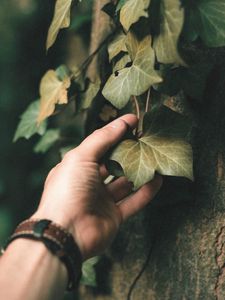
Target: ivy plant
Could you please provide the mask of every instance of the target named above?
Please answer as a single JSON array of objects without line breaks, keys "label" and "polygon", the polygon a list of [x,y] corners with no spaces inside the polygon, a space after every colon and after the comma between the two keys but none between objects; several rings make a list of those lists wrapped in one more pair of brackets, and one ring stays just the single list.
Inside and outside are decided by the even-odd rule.
[{"label": "ivy plant", "polygon": [[[137,189],[153,178],[156,172],[163,175],[180,176],[193,180],[193,155],[189,139],[192,126],[190,119],[174,110],[171,103],[176,95],[182,94],[185,100],[191,99],[197,103],[202,102],[208,76],[212,68],[212,64],[207,57],[198,56],[194,57],[184,51],[185,45],[198,49],[211,49],[225,46],[225,0],[120,0],[111,2],[102,8],[103,13],[108,13],[114,25],[114,30],[102,43],[96,51],[80,66],[74,65],[69,67],[64,65],[59,66],[56,70],[47,70],[40,82],[39,100],[32,103],[23,114],[15,134],[14,141],[22,137],[27,139],[36,134],[41,135],[40,140],[35,147],[36,152],[46,152],[56,141],[59,145],[63,128],[47,128],[47,119],[63,112],[62,107],[71,107],[71,103],[75,101],[76,111],[71,118],[80,118],[87,111],[93,115],[95,104],[100,98],[105,100],[100,117],[105,123],[124,112],[135,112],[139,120],[138,128],[116,146],[108,155],[108,159],[106,163],[112,176],[124,175],[135,184],[133,189]],[[46,47],[47,51],[56,43],[59,30],[70,27],[71,19],[71,10],[75,9],[82,1],[64,0],[56,0],[54,15],[48,33]],[[96,80],[92,82],[88,76],[87,69],[92,60],[104,46],[108,48],[107,76],[97,73]],[[60,150],[63,152],[76,144],[76,138],[68,145]],[[81,125],[85,126],[85,121]]]}]

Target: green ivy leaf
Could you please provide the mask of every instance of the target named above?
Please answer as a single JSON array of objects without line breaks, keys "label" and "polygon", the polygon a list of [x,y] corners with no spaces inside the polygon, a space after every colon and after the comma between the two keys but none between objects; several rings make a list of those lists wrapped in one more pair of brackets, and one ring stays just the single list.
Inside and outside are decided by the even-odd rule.
[{"label": "green ivy leaf", "polygon": [[176,95],[181,89],[185,92],[185,94],[189,96],[194,99],[201,100],[203,97],[206,86],[207,79],[212,68],[212,64],[210,62],[204,63],[200,62],[187,68],[183,67],[176,67],[176,68],[169,66],[164,66],[164,70],[162,70],[163,76],[163,82],[159,84],[154,86],[155,89],[160,92],[167,95],[172,96]]},{"label": "green ivy leaf", "polygon": [[126,39],[126,35],[122,33],[121,33],[117,35],[110,44],[108,48],[109,57],[109,61],[110,61],[117,55],[121,52],[127,52],[126,43],[125,45]]},{"label": "green ivy leaf", "polygon": [[156,109],[149,113],[145,114],[143,122],[143,129],[144,135],[148,134],[152,134],[156,135],[160,137],[167,137],[175,139],[180,139],[188,141],[191,130],[193,126],[192,121],[188,118],[172,110],[166,106],[162,105],[160,108]]},{"label": "green ivy leaf", "polygon": [[169,96],[173,96],[177,94],[181,89],[181,85],[183,74],[183,67],[171,67],[171,65],[160,65],[162,66],[161,69],[163,80],[163,82],[156,85],[154,85],[154,89],[161,93],[162,94]]},{"label": "green ivy leaf", "polygon": [[119,0],[117,5],[116,8],[116,12],[118,12],[123,6],[126,2],[128,0]]},{"label": "green ivy leaf", "polygon": [[123,169],[122,168],[119,163],[118,163],[115,161],[111,160],[107,160],[105,164],[107,169],[109,173],[110,174],[114,174],[110,176],[118,177],[122,177],[125,176],[124,173]]},{"label": "green ivy leaf", "polygon": [[82,274],[81,283],[88,286],[95,287],[97,286],[96,277],[95,265],[99,262],[100,258],[100,257],[97,256],[85,261],[82,266]]},{"label": "green ivy leaf", "polygon": [[184,10],[181,6],[180,0],[163,0],[161,6],[162,17],[162,21],[160,29],[160,35],[155,38],[153,46],[156,52],[156,56],[159,62],[166,64],[174,64],[185,65],[184,61],[183,61],[178,52],[178,40],[183,27],[184,21]]},{"label": "green ivy leaf", "polygon": [[203,98],[206,87],[207,81],[208,76],[212,69],[213,65],[212,63],[208,62],[206,63],[198,63],[194,65],[189,68],[184,68],[183,73],[180,78],[181,78],[181,86],[185,93],[194,99],[202,100]]},{"label": "green ivy leaf", "polygon": [[73,19],[71,23],[70,30],[77,31],[83,27],[81,26],[87,25],[85,24],[90,24],[92,20],[91,12],[87,14],[85,14],[77,15],[76,18]]},{"label": "green ivy leaf", "polygon": [[100,89],[101,84],[100,80],[96,80],[94,83],[90,82],[89,81],[89,85],[87,91],[83,94],[82,99],[81,108],[84,109],[88,109],[91,105],[94,99],[98,93]]},{"label": "green ivy leaf", "polygon": [[151,37],[149,36],[145,37],[140,43],[133,34],[129,32],[129,37],[127,41],[127,46],[130,57],[134,60],[131,66],[118,71],[111,75],[103,89],[102,93],[105,98],[110,101],[113,105],[119,109],[123,108],[127,104],[132,94],[137,96],[143,94],[152,84],[158,83],[162,81],[162,79],[159,75],[154,68],[155,58],[154,52],[151,46]]},{"label": "green ivy leaf", "polygon": [[186,10],[185,17],[185,21],[182,32],[182,37],[187,41],[193,42],[194,41],[199,37],[199,34],[196,27],[196,13],[197,9],[195,8],[190,8],[185,6],[185,12]]},{"label": "green ivy leaf", "polygon": [[220,47],[225,45],[225,0],[201,0],[197,6],[196,15],[196,21],[198,25],[199,34],[207,46],[212,47]]},{"label": "green ivy leaf", "polygon": [[13,141],[15,142],[20,138],[24,137],[24,138],[28,139],[36,133],[40,135],[42,135],[46,132],[47,123],[48,122],[44,121],[38,126],[37,124],[37,120],[39,112],[40,104],[39,100],[38,100],[31,103],[26,110],[21,116],[21,119],[16,130]]},{"label": "green ivy leaf", "polygon": [[67,66],[65,65],[60,65],[55,71],[58,79],[61,81],[62,81],[69,78],[71,73]]},{"label": "green ivy leaf", "polygon": [[55,7],[54,16],[48,32],[48,34],[46,46],[47,50],[53,45],[56,39],[60,29],[61,29],[69,27],[70,23],[70,12],[72,1],[73,0],[57,0],[56,3]]},{"label": "green ivy leaf", "polygon": [[44,153],[48,151],[55,142],[59,139],[60,135],[60,130],[56,129],[48,129],[45,134],[39,141],[35,146],[34,148],[34,152],[37,153]]},{"label": "green ivy leaf", "polygon": [[192,151],[191,146],[182,137],[187,136],[187,132],[190,128],[189,126],[187,131],[186,119],[182,119],[181,115],[174,112],[165,107],[163,107],[157,111],[147,114],[144,119],[144,134],[140,139],[136,140],[128,139],[119,144],[113,152],[110,159],[119,163],[129,181],[132,181],[134,185],[134,189],[137,189],[154,178],[155,172],[163,175],[180,176],[193,180]]},{"label": "green ivy leaf", "polygon": [[150,4],[150,0],[127,0],[123,6],[122,7],[120,13],[120,21],[123,27],[128,32],[132,24],[136,23],[141,17],[148,17],[148,13],[147,10]]}]

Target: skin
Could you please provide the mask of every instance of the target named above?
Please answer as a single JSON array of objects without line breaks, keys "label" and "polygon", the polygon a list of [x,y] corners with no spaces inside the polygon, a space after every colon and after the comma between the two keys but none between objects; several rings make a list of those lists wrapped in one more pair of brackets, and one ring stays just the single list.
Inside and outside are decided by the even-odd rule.
[{"label": "skin", "polygon": [[[114,121],[101,129],[97,130],[83,141],[78,147],[67,153],[62,161],[54,168],[50,172],[46,180],[42,197],[38,209],[30,218],[48,218],[66,228],[73,236],[82,254],[83,260],[102,253],[112,242],[122,222],[142,209],[148,204],[158,191],[162,183],[162,178],[158,176],[151,182],[145,185],[136,192],[132,194],[132,184],[122,177],[107,185],[103,183],[108,174],[101,160],[105,153],[114,145],[119,142],[129,127],[134,128],[138,125],[136,116],[129,114]],[[21,238],[11,243],[0,260],[0,299],[14,300],[19,299],[44,299],[60,299],[63,295],[68,278],[66,269],[59,259],[50,253],[41,242],[23,239]]]}]

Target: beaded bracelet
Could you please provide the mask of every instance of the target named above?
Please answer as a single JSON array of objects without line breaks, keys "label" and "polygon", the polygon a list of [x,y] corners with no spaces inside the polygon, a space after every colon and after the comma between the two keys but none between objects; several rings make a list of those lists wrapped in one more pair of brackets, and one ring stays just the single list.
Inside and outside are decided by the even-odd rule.
[{"label": "beaded bracelet", "polygon": [[82,256],[78,247],[74,240],[72,235],[62,227],[59,225],[54,223],[50,220],[46,219],[28,219],[18,225],[15,231],[11,237],[7,241],[4,247],[2,252],[6,251],[5,250],[12,241],[18,238],[26,238],[35,240],[42,241],[51,253],[57,256],[65,265],[68,272],[68,281],[67,290],[70,291],[74,289],[78,284],[81,278]]}]

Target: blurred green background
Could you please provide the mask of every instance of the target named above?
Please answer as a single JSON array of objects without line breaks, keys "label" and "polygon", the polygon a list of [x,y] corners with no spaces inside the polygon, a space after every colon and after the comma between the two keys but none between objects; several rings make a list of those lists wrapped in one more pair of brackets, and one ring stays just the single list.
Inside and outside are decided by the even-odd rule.
[{"label": "blurred green background", "polygon": [[72,29],[60,33],[55,46],[46,55],[45,46],[47,32],[53,15],[55,0],[44,1],[40,0],[1,0],[0,5],[0,116],[1,123],[0,128],[0,136],[1,140],[0,149],[0,239],[1,245],[17,224],[31,214],[37,206],[41,195],[44,180],[51,167],[60,159],[58,152],[53,150],[44,155],[33,154],[33,147],[37,140],[36,135],[29,140],[21,139],[14,144],[12,141],[20,116],[31,101],[37,99],[40,79],[48,69],[54,69],[67,60],[82,61],[88,48],[91,19],[91,1],[80,5],[74,12],[72,24]]}]

